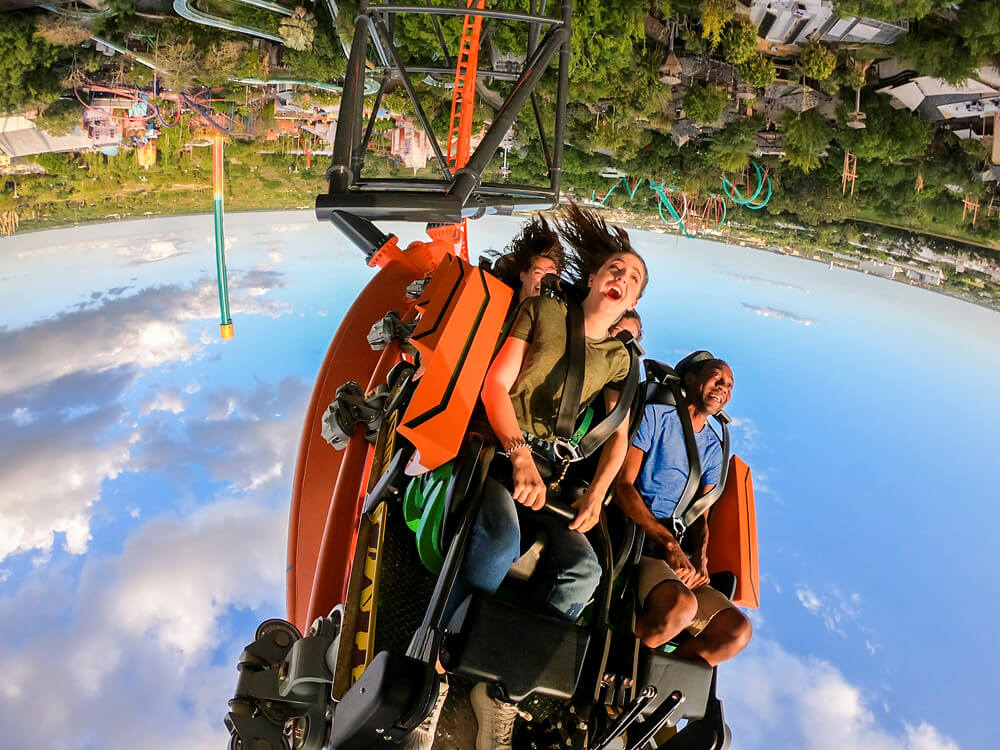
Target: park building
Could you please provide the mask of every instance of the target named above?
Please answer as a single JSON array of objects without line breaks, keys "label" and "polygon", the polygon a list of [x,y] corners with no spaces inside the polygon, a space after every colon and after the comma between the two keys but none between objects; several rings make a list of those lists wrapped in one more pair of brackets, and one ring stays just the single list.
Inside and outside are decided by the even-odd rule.
[{"label": "park building", "polygon": [[891,44],[908,31],[908,22],[904,20],[890,22],[861,17],[840,18],[835,12],[834,3],[829,0],[752,0],[749,11],[750,19],[758,29],[758,36],[779,45],[800,45],[809,40],[828,42],[881,44],[886,45]]}]

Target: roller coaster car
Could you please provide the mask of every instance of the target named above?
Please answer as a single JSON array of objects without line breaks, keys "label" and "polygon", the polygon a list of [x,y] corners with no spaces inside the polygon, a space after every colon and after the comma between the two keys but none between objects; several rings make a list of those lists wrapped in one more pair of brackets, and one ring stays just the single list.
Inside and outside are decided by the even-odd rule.
[{"label": "roller coaster car", "polygon": [[[459,575],[493,450],[484,436],[467,427],[509,305],[511,291],[488,273],[449,254],[425,282],[401,256],[387,263],[358,299],[331,345],[315,390],[300,449],[290,531],[288,587],[289,620],[264,622],[240,659],[237,690],[226,719],[235,749],[276,750],[283,748],[354,750],[399,742],[429,714],[441,682],[434,665],[440,659],[460,696],[464,684],[483,680],[533,716],[515,735],[515,746],[598,749],[609,747],[713,750],[728,747],[729,734],[715,690],[715,669],[640,645],[634,634],[636,569],[643,542],[642,531],[610,504],[589,536],[604,569],[599,587],[582,620],[571,624],[518,605],[517,588],[531,578],[530,557],[544,554],[544,539],[536,540],[496,595],[472,594],[446,623],[444,607]],[[750,469],[730,453],[726,417],[717,418],[728,468],[716,495],[711,538],[720,552],[712,582],[741,604],[756,606],[756,549]],[[659,399],[683,406],[683,388],[671,367],[647,361],[647,378],[636,400]],[[403,312],[376,321],[369,338],[375,352],[357,344],[359,327],[366,329],[389,305]],[[441,726],[455,738],[468,733],[471,717],[446,716]],[[575,511],[552,500],[542,510],[573,519]],[[687,725],[668,740],[657,734],[684,718]],[[333,385],[345,372],[370,385]],[[698,483],[693,481],[681,501],[689,507]],[[683,420],[690,444],[694,445],[690,420]]]}]

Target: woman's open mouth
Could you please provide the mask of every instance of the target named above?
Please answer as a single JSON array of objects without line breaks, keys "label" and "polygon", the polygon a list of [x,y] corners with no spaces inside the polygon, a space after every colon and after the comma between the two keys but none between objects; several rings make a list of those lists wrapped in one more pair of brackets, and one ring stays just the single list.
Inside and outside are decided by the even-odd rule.
[{"label": "woman's open mouth", "polygon": [[616,286],[608,286],[604,291],[605,296],[612,301],[618,301],[622,299],[624,295],[623,291]]}]

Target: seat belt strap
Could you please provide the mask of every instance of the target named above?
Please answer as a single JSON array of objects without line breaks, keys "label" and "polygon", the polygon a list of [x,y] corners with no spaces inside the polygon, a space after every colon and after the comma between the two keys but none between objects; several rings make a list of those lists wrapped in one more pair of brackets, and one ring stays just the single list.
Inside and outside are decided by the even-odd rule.
[{"label": "seat belt strap", "polygon": [[576,423],[582,403],[583,383],[586,364],[585,335],[582,309],[574,302],[567,299],[566,330],[566,373],[555,425],[555,435],[560,438],[571,439],[576,429]]},{"label": "seat belt strap", "polygon": [[586,457],[590,455],[602,445],[628,417],[638,387],[639,377],[639,355],[630,344],[627,348],[630,358],[629,371],[623,388],[616,405],[608,415],[591,430],[587,434],[579,443],[580,452]]}]

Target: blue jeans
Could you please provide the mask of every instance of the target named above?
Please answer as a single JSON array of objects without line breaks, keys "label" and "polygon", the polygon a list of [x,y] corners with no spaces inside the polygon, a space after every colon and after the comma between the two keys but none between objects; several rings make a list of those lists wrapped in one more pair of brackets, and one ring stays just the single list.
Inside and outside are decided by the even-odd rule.
[{"label": "blue jeans", "polygon": [[548,540],[535,575],[539,582],[536,592],[542,607],[571,622],[578,619],[600,582],[602,569],[594,550],[584,534],[569,529],[565,519],[543,511],[533,511],[515,502],[506,487],[491,475],[484,483],[479,511],[471,533],[464,563],[450,601],[449,616],[471,590],[476,589],[492,594],[498,589],[510,567],[522,555],[522,538],[526,548],[534,540],[534,529],[544,529]]}]

